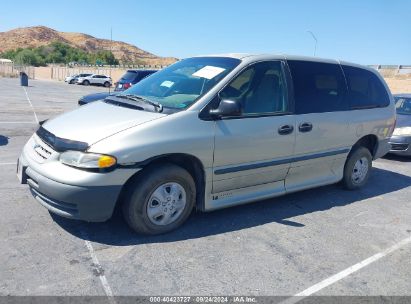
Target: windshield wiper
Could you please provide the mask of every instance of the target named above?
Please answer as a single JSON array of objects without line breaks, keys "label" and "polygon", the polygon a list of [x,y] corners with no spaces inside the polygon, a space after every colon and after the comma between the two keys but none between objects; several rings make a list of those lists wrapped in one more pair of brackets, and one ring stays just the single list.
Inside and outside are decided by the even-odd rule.
[{"label": "windshield wiper", "polygon": [[123,98],[135,101],[141,101],[153,106],[154,107],[156,108],[158,112],[162,112],[163,110],[163,105],[157,102],[152,101],[143,97],[138,95],[128,94],[122,95],[124,94],[118,94],[120,95],[116,95],[116,97],[121,98]]}]

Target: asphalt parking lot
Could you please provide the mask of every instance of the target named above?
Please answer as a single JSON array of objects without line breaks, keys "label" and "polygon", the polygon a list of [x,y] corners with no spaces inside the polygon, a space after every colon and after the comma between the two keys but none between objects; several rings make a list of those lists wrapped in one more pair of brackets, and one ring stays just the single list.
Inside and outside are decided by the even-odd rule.
[{"label": "asphalt parking lot", "polygon": [[328,186],[255,203],[205,214],[195,213],[184,226],[174,232],[162,236],[148,237],[136,235],[126,227],[118,213],[106,223],[88,223],[64,219],[51,214],[33,199],[26,185],[19,185],[16,176],[16,160],[24,144],[37,127],[37,122],[77,107],[77,99],[84,94],[105,90],[97,87],[85,87],[54,82],[32,81],[26,89],[21,88],[17,79],[0,78],[0,295],[280,295],[287,296],[299,294],[332,295],[411,295],[411,159],[391,157],[375,161],[371,177],[366,188],[353,192],[343,190],[339,185]]}]

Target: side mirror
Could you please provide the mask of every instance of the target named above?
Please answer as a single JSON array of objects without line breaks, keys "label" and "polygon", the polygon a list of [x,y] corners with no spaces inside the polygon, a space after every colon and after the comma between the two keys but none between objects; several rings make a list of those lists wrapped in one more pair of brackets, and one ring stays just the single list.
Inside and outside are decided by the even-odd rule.
[{"label": "side mirror", "polygon": [[234,100],[221,99],[219,106],[215,109],[211,109],[209,112],[210,115],[215,118],[218,118],[230,116],[240,116],[241,114],[241,105],[238,101]]}]

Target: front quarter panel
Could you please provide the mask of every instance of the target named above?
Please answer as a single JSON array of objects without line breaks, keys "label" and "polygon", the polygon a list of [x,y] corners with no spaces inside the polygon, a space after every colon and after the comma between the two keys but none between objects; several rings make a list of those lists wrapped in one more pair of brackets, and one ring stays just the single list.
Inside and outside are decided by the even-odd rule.
[{"label": "front quarter panel", "polygon": [[199,159],[203,165],[205,169],[212,167],[213,159],[214,133],[215,122],[200,120],[196,111],[183,111],[178,113],[172,114],[156,121],[151,121],[113,135],[92,145],[88,150],[91,152],[111,154],[117,158],[118,164],[127,165],[143,162],[149,159],[164,155],[175,153],[181,153],[190,155]]}]

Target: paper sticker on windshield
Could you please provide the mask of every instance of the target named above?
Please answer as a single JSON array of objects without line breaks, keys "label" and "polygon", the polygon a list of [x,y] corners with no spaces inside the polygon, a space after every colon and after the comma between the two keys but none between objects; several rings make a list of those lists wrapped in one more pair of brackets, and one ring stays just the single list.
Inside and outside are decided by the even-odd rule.
[{"label": "paper sticker on windshield", "polygon": [[159,86],[163,86],[169,88],[173,86],[174,82],[170,81],[165,81]]},{"label": "paper sticker on windshield", "polygon": [[212,66],[206,66],[192,74],[193,76],[198,77],[209,79],[211,79],[215,77],[224,71],[226,70],[223,68],[216,67]]}]

